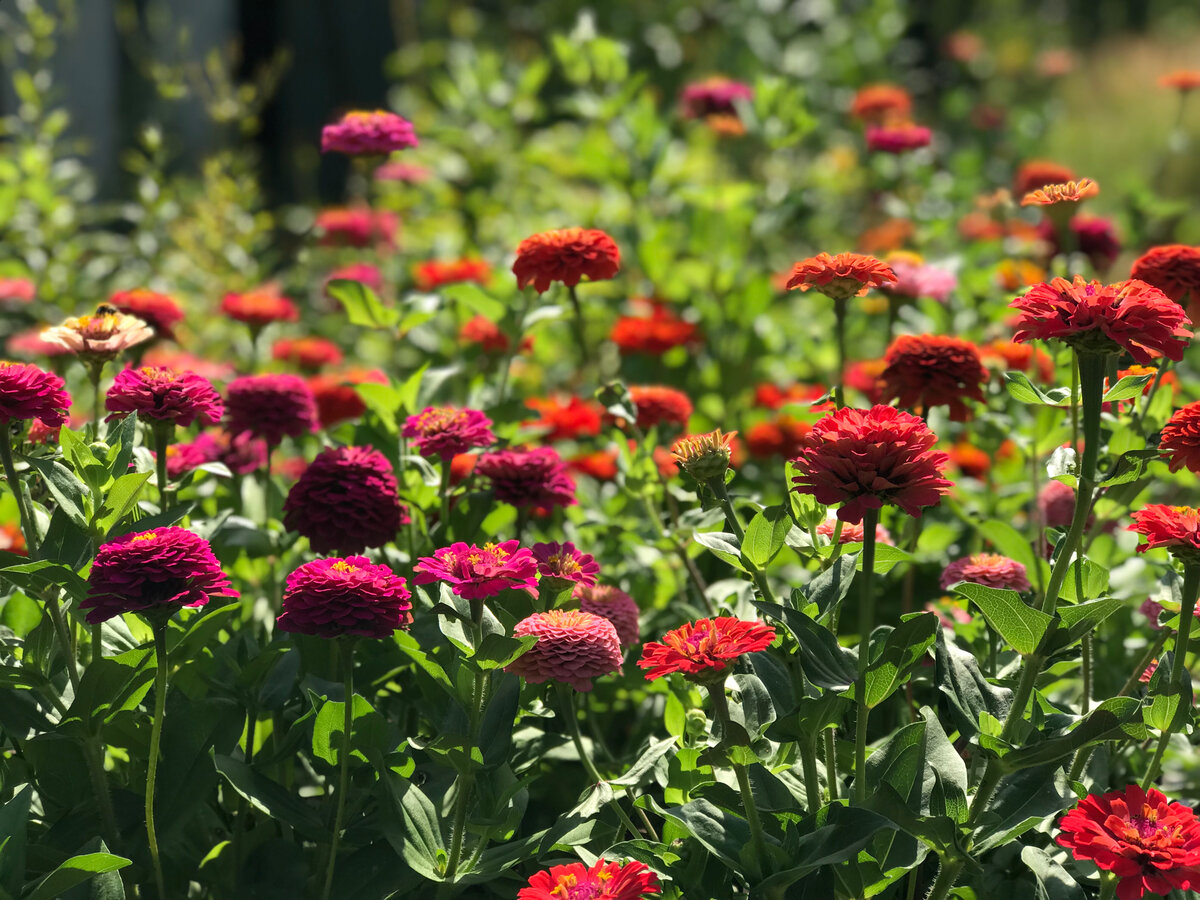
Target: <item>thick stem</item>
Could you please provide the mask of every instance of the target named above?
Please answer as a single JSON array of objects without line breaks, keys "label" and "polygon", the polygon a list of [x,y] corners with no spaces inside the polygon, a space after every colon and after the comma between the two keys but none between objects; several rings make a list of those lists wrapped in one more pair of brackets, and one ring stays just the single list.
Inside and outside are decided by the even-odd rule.
[{"label": "thick stem", "polygon": [[826,778],[830,802],[836,802],[839,798],[836,750],[836,730],[833,726],[824,730],[824,745]]},{"label": "thick stem", "polygon": [[937,878],[925,900],[945,900],[954,886],[962,870],[964,863],[958,859],[949,860],[941,858]]},{"label": "thick stem", "polygon": [[1087,715],[1090,710],[1093,685],[1093,645],[1092,636],[1089,632],[1083,636],[1081,642],[1082,668],[1082,690],[1081,711],[1083,715]]},{"label": "thick stem", "polygon": [[816,760],[816,735],[812,735],[809,739],[798,741],[802,760],[803,774],[805,784],[806,798],[809,807],[808,812],[813,813],[819,810],[822,806],[820,785]]},{"label": "thick stem", "polygon": [[837,356],[837,370],[833,378],[835,404],[838,410],[845,406],[843,382],[845,377],[846,357],[845,340],[845,329],[847,310],[847,302],[846,298],[834,299],[835,325],[835,340]]},{"label": "thick stem", "polygon": [[878,510],[870,509],[864,513],[863,524],[862,579],[860,587],[860,630],[858,676],[855,689],[856,712],[855,781],[855,797],[858,804],[865,804],[867,795],[866,770],[865,771],[867,731],[869,712],[866,695],[867,672],[870,662],[870,639],[874,621],[874,607],[873,580]]},{"label": "thick stem", "polygon": [[[725,514],[726,520],[733,532],[740,548],[744,542],[744,532],[725,485],[723,476],[709,480],[708,484],[718,499]],[[776,602],[764,572],[756,565],[743,557],[744,562],[748,569],[755,584],[764,600],[769,603]]]},{"label": "thick stem", "polygon": [[591,364],[591,353],[587,342],[584,315],[577,294],[576,286],[568,286],[568,291],[573,310],[573,325],[576,339],[580,353],[580,369],[587,367]]},{"label": "thick stem", "polygon": [[323,900],[329,900],[331,892],[337,856],[344,819],[349,780],[349,761],[352,744],[354,693],[353,670],[353,639],[348,639],[341,645],[344,686],[344,724],[339,751],[339,772],[336,808],[331,843],[324,882],[321,896]]},{"label": "thick stem", "polygon": [[157,839],[154,816],[154,798],[162,729],[165,712],[168,667],[167,662],[166,623],[154,625],[154,634],[156,661],[155,704],[150,743],[145,802],[145,814],[148,842],[159,900],[167,900],[167,896]]},{"label": "thick stem", "polygon": [[171,507],[173,498],[169,486],[167,471],[167,450],[171,442],[174,430],[174,423],[169,421],[162,421],[154,423],[153,430],[156,448],[156,466],[157,484],[160,496],[160,504],[163,512]]},{"label": "thick stem", "polygon": [[100,389],[100,384],[105,361],[94,361],[87,365],[90,380],[93,391],[92,426],[93,432],[92,439],[100,440],[100,427],[103,415],[104,403],[104,397]]}]

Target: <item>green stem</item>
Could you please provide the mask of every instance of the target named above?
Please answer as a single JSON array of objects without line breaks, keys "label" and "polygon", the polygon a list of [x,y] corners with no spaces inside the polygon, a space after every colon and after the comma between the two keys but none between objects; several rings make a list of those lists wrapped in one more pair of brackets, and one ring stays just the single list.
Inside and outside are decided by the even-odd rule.
[{"label": "green stem", "polygon": [[954,886],[965,864],[960,860],[955,859],[949,860],[943,857],[940,861],[937,878],[925,900],[945,900]]},{"label": "green stem", "polygon": [[866,803],[867,787],[865,763],[866,757],[867,728],[869,715],[866,694],[867,671],[870,663],[870,639],[874,621],[874,607],[873,580],[878,510],[868,509],[864,515],[863,522],[862,579],[860,587],[860,630],[858,676],[855,689],[856,712],[855,779],[855,799],[860,806]]},{"label": "green stem", "polygon": [[94,361],[87,365],[90,380],[93,391],[92,427],[93,431],[92,437],[96,440],[100,440],[100,429],[103,412],[103,403],[104,397],[100,389],[100,384],[105,361]]},{"label": "green stem", "polygon": [[[1082,692],[1081,711],[1083,715],[1087,715],[1090,710],[1093,687],[1093,648],[1092,633],[1083,635],[1081,642],[1082,668]],[[1082,597],[1082,592],[1076,595]]]},{"label": "green stem", "polygon": [[587,368],[591,363],[591,354],[586,335],[585,321],[581,305],[577,295],[576,286],[568,286],[568,292],[573,310],[573,323],[576,340],[580,351],[580,369]]},{"label": "green stem", "polygon": [[809,738],[798,742],[802,760],[804,782],[809,813],[814,813],[820,809],[822,805],[818,771],[816,761],[816,734]]},{"label": "green stem", "polygon": [[167,471],[167,450],[173,437],[174,423],[170,421],[160,421],[154,423],[153,430],[156,448],[156,465],[157,485],[159,490],[161,507],[164,512],[171,507],[173,498],[169,486]]},{"label": "green stem", "polygon": [[119,845],[120,838],[103,763],[105,752],[98,735],[90,735],[83,748],[83,753],[89,773],[101,826],[103,836],[111,851]]},{"label": "green stem", "polygon": [[[475,775],[475,769],[469,765],[467,771],[459,774],[455,780],[456,796],[450,848],[443,876],[443,891],[439,891],[440,897],[453,881],[462,860],[467,819]],[[471,707],[468,711],[468,727],[467,748],[476,746],[479,724],[486,686],[486,674],[482,669],[474,668]],[[483,600],[471,601],[473,646],[479,647],[483,639],[482,626]]]},{"label": "green stem", "polygon": [[1145,422],[1151,404],[1164,376],[1171,364],[1171,360],[1164,358],[1156,369],[1156,373],[1145,395],[1139,412],[1136,399],[1132,402],[1133,410],[1133,422],[1141,432],[1141,425]]},{"label": "green stem", "polygon": [[[761,822],[749,779],[747,766],[730,760],[730,765],[737,779],[755,851],[755,862],[751,873],[756,880],[761,874],[761,863],[767,860],[766,844]],[[726,744],[731,730],[731,722],[727,699],[724,690],[724,682],[705,685],[713,704],[714,716],[721,726],[722,733],[721,742],[722,747]]]},{"label": "green stem", "polygon": [[331,843],[324,882],[321,896],[323,900],[329,900],[331,893],[336,861],[344,818],[349,782],[349,761],[352,744],[354,693],[353,670],[353,656],[354,644],[353,639],[348,639],[341,644],[341,650],[344,684],[344,723],[339,752],[339,772],[336,809]]},{"label": "green stem", "polygon": [[1101,890],[1099,900],[1114,900],[1119,879],[1114,875],[1109,872],[1101,871],[1100,875],[1101,881]]},{"label": "green stem", "polygon": [[835,404],[838,410],[845,406],[843,382],[845,377],[846,355],[846,343],[845,330],[847,310],[847,302],[846,298],[834,299],[835,327],[835,340],[837,356],[837,370],[833,379]]},{"label": "green stem", "polygon": [[[745,538],[744,530],[734,508],[722,476],[711,479],[708,483],[719,501],[725,514],[726,519],[736,538],[739,548],[744,544]],[[743,561],[765,602],[772,603],[776,602],[764,572],[756,565],[743,556]]]},{"label": "green stem", "polygon": [[0,421],[0,458],[8,484],[17,504],[20,522],[29,558],[34,561],[38,558],[39,544],[38,537],[34,527],[34,521],[25,501],[25,493],[15,468],[10,440],[9,430],[11,422],[5,419]]},{"label": "green stem", "polygon": [[165,713],[168,668],[167,663],[166,622],[154,625],[154,636],[156,659],[155,704],[150,743],[145,802],[145,814],[148,842],[159,900],[167,900],[167,896],[158,845],[154,816],[154,800],[162,730]]},{"label": "green stem", "polygon": [[513,360],[519,351],[524,331],[524,327],[531,303],[531,298],[528,291],[521,291],[522,299],[521,311],[516,322],[516,335],[504,353],[499,385],[497,391],[497,406],[502,405],[506,398],[510,379],[509,375]]},{"label": "green stem", "polygon": [[839,798],[836,750],[836,730],[833,726],[824,730],[824,743],[826,778],[830,802],[836,802]]},{"label": "green stem", "polygon": [[442,466],[439,491],[441,504],[441,510],[440,527],[441,537],[446,538],[448,534],[450,518],[450,499],[451,495],[450,480],[452,474],[450,460],[444,460]]}]

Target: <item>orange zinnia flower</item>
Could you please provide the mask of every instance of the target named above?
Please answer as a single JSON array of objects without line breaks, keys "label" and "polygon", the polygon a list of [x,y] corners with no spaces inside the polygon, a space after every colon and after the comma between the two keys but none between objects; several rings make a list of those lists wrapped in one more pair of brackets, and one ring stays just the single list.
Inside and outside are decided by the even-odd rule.
[{"label": "orange zinnia flower", "polygon": [[1014,178],[1014,192],[1022,196],[1028,193],[1052,184],[1060,184],[1072,181],[1076,177],[1074,172],[1071,168],[1052,161],[1040,159],[1032,159],[1021,164]]},{"label": "orange zinnia flower", "polygon": [[1184,303],[1189,297],[1194,300],[1200,299],[1200,248],[1181,244],[1170,244],[1151,248],[1134,262],[1131,269],[1131,278],[1138,279],[1154,286],[1178,303]]},{"label": "orange zinnia flower", "polygon": [[1200,70],[1192,70],[1182,69],[1163,75],[1158,80],[1158,84],[1163,87],[1170,88],[1185,92],[1200,88]]},{"label": "orange zinnia flower", "polygon": [[538,293],[546,292],[553,281],[560,281],[569,287],[576,286],[584,276],[593,281],[612,279],[620,268],[620,255],[618,247],[611,237],[601,230],[574,227],[538,233],[520,242],[512,269],[520,289],[532,284]]},{"label": "orange zinnia flower", "polygon": [[1021,200],[1021,207],[1033,205],[1047,206],[1065,202],[1078,202],[1098,194],[1100,189],[1094,180],[1087,178],[1083,178],[1078,181],[1070,181],[1060,184],[1052,184],[1026,193]]},{"label": "orange zinnia flower", "polygon": [[856,94],[850,108],[850,115],[867,122],[877,122],[890,118],[904,118],[910,113],[912,106],[911,96],[904,88],[891,84],[882,83],[864,86]]},{"label": "orange zinnia flower", "polygon": [[812,287],[834,300],[843,300],[855,295],[864,296],[870,288],[898,280],[892,269],[875,257],[857,253],[846,252],[833,255],[823,252],[816,256],[799,261],[794,265],[787,284],[787,289],[806,291]]}]

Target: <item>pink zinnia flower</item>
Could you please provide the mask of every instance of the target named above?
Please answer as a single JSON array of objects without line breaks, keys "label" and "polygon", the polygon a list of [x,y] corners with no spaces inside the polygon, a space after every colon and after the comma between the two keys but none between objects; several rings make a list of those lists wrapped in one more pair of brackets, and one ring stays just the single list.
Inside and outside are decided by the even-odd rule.
[{"label": "pink zinnia flower", "polygon": [[200,466],[217,460],[217,446],[208,435],[202,434],[195,442],[172,444],[167,447],[167,476],[172,481],[176,481]]},{"label": "pink zinnia flower", "polygon": [[580,610],[604,617],[612,622],[617,632],[622,647],[626,648],[637,644],[640,637],[639,617],[640,611],[637,604],[629,594],[613,586],[600,584],[587,585],[580,583],[575,586],[572,596],[579,601]]},{"label": "pink zinnia flower", "polygon": [[394,151],[418,146],[418,141],[411,123],[398,115],[385,110],[365,111],[356,111],[347,112],[338,122],[323,126],[321,138],[321,153],[335,152],[351,155],[383,155]]},{"label": "pink zinnia flower", "polygon": [[999,589],[1009,589],[1021,592],[1032,590],[1024,565],[1010,558],[998,554],[980,553],[954,561],[945,568],[940,578],[940,585],[944,590],[960,582],[968,582]]},{"label": "pink zinnia flower", "polygon": [[644,863],[633,861],[621,864],[600,858],[590,868],[579,862],[553,866],[548,870],[539,871],[529,879],[528,885],[518,892],[517,900],[641,900],[646,894],[661,894],[661,887],[657,876]]},{"label": "pink zinnia flower", "polygon": [[868,125],[866,132],[866,143],[870,150],[898,154],[928,146],[932,139],[932,133],[929,128],[909,122],[898,122],[872,125]]},{"label": "pink zinnia flower", "polygon": [[300,377],[288,374],[247,375],[235,379],[227,386],[226,407],[229,414],[229,430],[235,434],[247,432],[262,438],[271,446],[278,445],[284,436],[297,437],[317,430],[316,409],[312,392]]},{"label": "pink zinnia flower", "polygon": [[365,207],[331,208],[319,212],[314,223],[321,233],[320,244],[327,246],[337,246],[366,247],[376,243],[389,248],[395,246],[397,232],[400,226],[400,221],[396,214],[388,210],[375,211]]},{"label": "pink zinnia flower", "polygon": [[376,168],[374,175],[375,179],[381,181],[390,181],[414,184],[426,181],[433,173],[427,168],[417,164],[397,160],[385,163]]},{"label": "pink zinnia flower", "polygon": [[1040,490],[1037,500],[1038,509],[1042,524],[1047,527],[1068,527],[1073,518],[1076,499],[1075,489],[1064,483],[1051,480]]},{"label": "pink zinnia flower", "polygon": [[514,637],[537,635],[537,643],[506,667],[506,671],[517,674],[531,685],[551,680],[565,682],[582,693],[592,690],[592,679],[618,671],[622,660],[620,641],[614,626],[608,619],[579,610],[554,609],[546,612],[538,612],[518,622],[513,631]]},{"label": "pink zinnia flower", "polygon": [[896,277],[896,282],[881,285],[883,290],[903,297],[914,298],[927,297],[943,303],[957,285],[957,277],[954,272],[938,268],[913,259],[907,254],[895,254],[888,257],[887,262]]},{"label": "pink zinnia flower", "polygon": [[538,563],[538,571],[541,576],[541,584],[553,590],[560,591],[570,589],[577,585],[589,586],[594,584],[600,568],[592,555],[582,553],[571,542],[534,543],[531,550]]},{"label": "pink zinnia flower", "polygon": [[555,450],[543,447],[525,450],[509,449],[482,454],[477,461],[475,473],[490,480],[495,499],[519,507],[543,507],[568,506],[577,504],[575,496],[576,485],[569,473],[566,464]]},{"label": "pink zinnia flower", "polygon": [[375,564],[361,555],[343,558],[317,559],[301,566],[288,575],[281,603],[282,611],[275,621],[281,630],[328,638],[347,636],[384,639],[412,624],[410,595],[404,578],[396,576],[386,565]]},{"label": "pink zinnia flower", "polygon": [[536,594],[537,561],[528,549],[519,547],[519,541],[512,540],[498,544],[489,543],[481,547],[458,542],[436,551],[434,556],[421,558],[414,568],[414,583],[421,585],[441,581],[450,585],[453,592],[469,600],[487,598],[505,590],[524,589]]},{"label": "pink zinnia flower", "polygon": [[139,417],[161,422],[169,422],[186,427],[198,419],[202,425],[216,424],[224,414],[224,406],[219,394],[207,380],[192,372],[178,372],[165,368],[146,366],[137,368],[129,367],[119,372],[107,393],[105,403],[110,413],[108,421],[123,418],[130,413],[137,413]]},{"label": "pink zinnia flower", "polygon": [[[843,522],[838,542],[840,544],[863,542],[865,534],[864,527],[861,521],[857,523]],[[831,514],[815,527],[818,535],[832,539],[837,527],[838,520],[836,515]],[[893,544],[892,536],[882,524],[876,524],[876,539],[878,543]]]},{"label": "pink zinnia flower", "polygon": [[54,357],[67,355],[73,352],[58,341],[52,342],[41,337],[45,329],[38,327],[16,333],[9,337],[6,345],[8,352],[14,355],[25,357],[36,357],[41,356]]},{"label": "pink zinnia flower", "polygon": [[36,293],[35,285],[27,278],[0,278],[0,303],[9,303],[14,302],[26,305],[34,300]]},{"label": "pink zinnia flower", "polygon": [[492,421],[481,411],[451,407],[427,407],[420,413],[408,417],[402,431],[403,436],[413,440],[422,456],[429,457],[437,456],[444,463],[473,447],[486,447],[495,443],[496,438],[491,429]]},{"label": "pink zinnia flower", "polygon": [[381,292],[383,288],[382,273],[377,266],[360,262],[341,267],[332,271],[327,277],[325,284],[327,289],[330,282],[337,280],[343,280],[356,281],[367,286],[377,293]]},{"label": "pink zinnia flower", "polygon": [[[67,422],[66,410],[71,406],[71,397],[64,387],[63,379],[32,364],[17,363],[0,360],[0,424],[6,425],[10,422],[37,419],[49,427],[57,427]],[[0,436],[0,439],[7,440],[7,436]]]}]

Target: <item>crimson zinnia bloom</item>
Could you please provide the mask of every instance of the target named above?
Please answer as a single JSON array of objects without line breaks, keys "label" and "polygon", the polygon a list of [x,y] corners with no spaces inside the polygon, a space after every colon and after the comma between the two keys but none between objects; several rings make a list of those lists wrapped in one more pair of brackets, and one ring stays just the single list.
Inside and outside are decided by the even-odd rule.
[{"label": "crimson zinnia bloom", "polygon": [[226,407],[229,414],[229,430],[235,434],[248,432],[267,441],[272,446],[279,444],[284,436],[297,436],[317,430],[316,409],[312,392],[303,380],[297,376],[288,374],[246,375],[235,379],[227,386]]},{"label": "crimson zinnia bloom", "polygon": [[646,315],[623,316],[616,321],[610,333],[610,338],[623,353],[641,353],[658,357],[677,346],[688,346],[698,343],[699,335],[697,326],[677,316],[667,304],[651,301]]},{"label": "crimson zinnia bloom", "polygon": [[212,425],[219,422],[224,413],[224,406],[218,393],[209,381],[192,372],[177,372],[168,368],[146,366],[126,368],[118,373],[106,396],[105,404],[110,413],[106,420],[120,419],[131,413],[156,421],[169,422],[186,427],[198,419],[202,425]]},{"label": "crimson zinnia bloom", "polygon": [[718,617],[713,619],[703,618],[665,633],[662,642],[647,642],[637,666],[647,670],[646,679],[652,680],[680,671],[690,680],[703,683],[723,680],[730,662],[745,654],[766,649],[776,637],[776,632],[771,626],[755,621],[745,621],[732,617]]},{"label": "crimson zinnia bloom", "polygon": [[614,586],[597,584],[587,585],[580,583],[574,588],[572,596],[579,601],[580,610],[604,617],[614,624],[623,649],[637,644],[640,636],[639,619],[639,607],[630,595]]},{"label": "crimson zinnia bloom", "polygon": [[406,518],[398,497],[398,490],[391,463],[375,448],[350,446],[326,449],[317,456],[290,490],[283,507],[285,527],[307,537],[314,552],[359,553],[367,547],[379,547],[392,540]]},{"label": "crimson zinnia bloom", "polygon": [[689,397],[680,390],[663,386],[630,386],[629,396],[636,408],[636,423],[639,428],[646,430],[664,423],[685,427],[693,411],[693,406]]},{"label": "crimson zinnia bloom", "polygon": [[833,255],[823,252],[816,256],[799,261],[794,265],[786,285],[788,290],[796,289],[804,291],[814,288],[832,299],[845,300],[852,296],[864,296],[869,289],[897,280],[895,273],[885,264],[877,258],[860,253],[848,252]]},{"label": "crimson zinnia bloom", "polygon": [[183,321],[184,313],[176,301],[168,295],[141,288],[137,288],[132,290],[117,292],[110,296],[108,303],[117,309],[141,319],[151,326],[158,335],[174,339],[173,327]]},{"label": "crimson zinnia bloom", "polygon": [[611,481],[616,477],[618,470],[617,462],[618,458],[617,451],[610,449],[582,453],[567,460],[569,470],[586,475],[599,481]]},{"label": "crimson zinnia bloom", "polygon": [[928,146],[932,139],[932,133],[929,128],[910,122],[900,122],[886,123],[868,126],[866,132],[867,149],[895,154],[902,153]]},{"label": "crimson zinnia bloom", "polygon": [[517,900],[640,900],[647,894],[661,894],[661,888],[657,875],[641,862],[631,861],[622,865],[599,858],[590,868],[579,862],[555,866],[535,874],[529,880],[528,885],[518,892]]},{"label": "crimson zinnia bloom", "polygon": [[143,532],[126,534],[100,546],[90,571],[88,596],[79,607],[88,610],[87,621],[95,625],[123,613],[147,612],[152,620],[168,617],[179,608],[204,606],[213,596],[237,597],[207,541],[187,529],[171,526]]},{"label": "crimson zinnia bloom", "polygon": [[1170,470],[1173,472],[1185,467],[1191,472],[1200,472],[1200,400],[1186,405],[1173,414],[1162,430],[1159,445],[1160,454],[1167,458]]},{"label": "crimson zinnia bloom", "polygon": [[491,271],[489,264],[482,259],[464,258],[459,260],[447,261],[431,260],[418,264],[413,271],[414,282],[418,290],[428,292],[445,285],[467,282],[474,282],[485,286],[490,279]]},{"label": "crimson zinnia bloom", "polygon": [[397,629],[407,628],[412,622],[410,596],[404,578],[396,576],[386,565],[375,564],[361,555],[343,558],[318,559],[304,564],[288,575],[276,624],[281,630],[328,638],[348,636],[382,639],[390,637]]},{"label": "crimson zinnia bloom", "polygon": [[857,361],[847,364],[843,377],[846,387],[851,388],[859,392],[872,404],[880,404],[883,393],[883,383],[881,379],[882,374],[887,365],[885,358]]},{"label": "crimson zinnia bloom", "polygon": [[947,589],[953,585],[963,581],[1000,589],[1008,589],[1023,592],[1031,589],[1024,565],[1010,558],[998,554],[980,553],[954,561],[944,569],[939,582],[942,589]]},{"label": "crimson zinnia bloom", "polygon": [[321,153],[335,152],[351,155],[383,155],[394,151],[419,146],[412,123],[391,112],[382,110],[368,111],[357,110],[346,113],[339,121],[323,127],[321,137]]},{"label": "crimson zinnia bloom", "polygon": [[445,463],[473,447],[486,447],[496,442],[496,438],[491,429],[492,422],[482,411],[449,407],[428,407],[420,413],[408,417],[402,431],[403,436],[414,441],[421,455],[428,457],[436,456]]},{"label": "crimson zinnia bloom", "polygon": [[591,554],[585,554],[579,551],[572,542],[535,543],[530,550],[537,561],[541,582],[552,589],[565,590],[576,585],[585,586],[594,585],[600,568]]},{"label": "crimson zinnia bloom", "polygon": [[1146,537],[1146,542],[1138,545],[1138,553],[1162,546],[1186,564],[1195,564],[1200,561],[1200,511],[1192,507],[1151,504],[1131,514],[1134,522],[1128,529]]},{"label": "crimson zinnia bloom", "polygon": [[892,407],[878,405],[866,411],[846,407],[820,420],[804,438],[795,466],[799,473],[793,480],[795,490],[813,495],[818,502],[828,505],[842,503],[836,515],[845,522],[860,523],[867,509],[879,509],[885,505],[897,505],[911,516],[920,516],[923,507],[936,505],[953,484],[942,476],[949,455],[933,449],[937,439],[922,419]]},{"label": "crimson zinnia bloom", "polygon": [[1183,804],[1170,801],[1159,791],[1130,784],[1124,789],[1099,795],[1089,794],[1060,820],[1056,843],[1070,850],[1076,860],[1090,859],[1101,869],[1113,872],[1119,879],[1116,894],[1118,900],[1139,900],[1147,894],[1165,895],[1174,889],[1190,890],[1200,885],[1200,823],[1193,809]]},{"label": "crimson zinnia bloom", "polygon": [[884,400],[896,399],[900,406],[915,409],[923,413],[933,406],[948,405],[952,421],[965,421],[970,418],[970,412],[963,400],[985,401],[981,386],[988,380],[988,373],[982,362],[978,348],[971,342],[956,337],[927,335],[901,335],[894,340],[884,357],[887,365],[882,375]]},{"label": "crimson zinnia bloom", "polygon": [[1034,286],[1024,296],[1014,299],[1008,306],[1019,310],[1014,341],[1025,342],[1036,339],[1064,341],[1080,352],[1107,353],[1126,351],[1139,363],[1146,364],[1159,354],[1179,362],[1193,333],[1187,327],[1191,323],[1183,309],[1156,287],[1135,279],[1108,285],[1076,275],[1072,282],[1060,277]]},{"label": "crimson zinnia bloom", "polygon": [[268,285],[243,293],[228,292],[222,299],[221,308],[222,312],[234,319],[245,323],[252,328],[260,329],[273,322],[281,321],[294,322],[299,320],[299,311],[293,301],[279,293],[275,285]]},{"label": "crimson zinnia bloom", "polygon": [[1135,260],[1131,269],[1131,277],[1145,282],[1157,288],[1173,300],[1181,304],[1194,300],[1200,300],[1200,248],[1181,244],[1172,244],[1154,247]]},{"label": "crimson zinnia bloom", "polygon": [[1076,176],[1073,170],[1068,167],[1055,162],[1041,159],[1033,159],[1021,164],[1015,176],[1013,190],[1016,195],[1023,196],[1030,192],[1048,185],[1066,183],[1074,180]]},{"label": "crimson zinnia bloom", "polygon": [[[67,422],[66,410],[71,406],[71,397],[64,387],[63,379],[34,365],[0,360],[0,425],[6,425],[10,422],[37,419],[49,427],[59,427]],[[7,440],[6,434],[0,439]]]},{"label": "crimson zinnia bloom", "polygon": [[481,454],[475,468],[476,473],[490,480],[495,499],[519,507],[543,507],[568,506],[577,504],[575,496],[576,485],[559,454],[551,448],[542,447],[529,449],[509,449]]},{"label": "crimson zinnia bloom", "polygon": [[[476,315],[462,325],[459,332],[459,339],[462,343],[478,345],[484,353],[502,353],[507,351],[510,345],[509,337],[493,322],[481,315]],[[521,341],[518,352],[522,353],[531,351],[533,347],[533,336],[527,334]]]},{"label": "crimson zinnia bloom", "polygon": [[442,581],[447,583],[455,594],[469,600],[486,598],[506,590],[523,589],[537,593],[537,562],[529,549],[519,547],[519,541],[511,540],[499,544],[489,543],[481,547],[460,542],[436,551],[434,556],[421,558],[414,567],[414,583],[419,585]]},{"label": "crimson zinnia bloom", "polygon": [[386,374],[378,370],[352,369],[341,373],[315,375],[307,381],[315,401],[319,422],[322,427],[329,428],[341,422],[359,418],[366,412],[366,405],[354,385],[367,383],[388,384]]},{"label": "crimson zinnia bloom", "polygon": [[612,623],[606,618],[579,610],[552,609],[546,612],[538,612],[518,622],[513,631],[515,637],[535,635],[538,642],[504,669],[535,685],[550,680],[563,682],[582,692],[591,691],[592,679],[620,670],[622,658],[619,638]]},{"label": "crimson zinnia bloom", "polygon": [[572,395],[567,397],[530,398],[525,405],[539,414],[539,419],[524,424],[535,427],[548,429],[542,439],[548,442],[563,440],[575,440],[582,436],[595,436],[599,434],[602,424],[602,408],[595,402]]},{"label": "crimson zinnia bloom", "polygon": [[575,227],[539,233],[525,239],[520,243],[512,269],[520,289],[532,284],[538,293],[548,290],[552,282],[560,281],[569,287],[576,286],[584,275],[593,281],[611,279],[619,271],[620,259],[619,249],[611,237],[601,230]]},{"label": "crimson zinnia bloom", "polygon": [[321,337],[311,336],[293,339],[286,338],[278,340],[272,345],[272,358],[278,361],[289,363],[307,372],[313,373],[327,365],[339,365],[343,359],[343,354],[339,347],[331,341]]},{"label": "crimson zinnia bloom", "polygon": [[377,242],[386,247],[393,247],[400,223],[395,213],[388,211],[375,211],[365,207],[332,208],[321,211],[316,217],[315,226],[321,233],[320,244],[327,246],[341,246],[366,247]]},{"label": "crimson zinnia bloom", "polygon": [[880,83],[865,86],[857,91],[850,108],[850,114],[856,118],[869,122],[879,122],[885,119],[902,119],[911,112],[912,102],[909,94],[905,89],[892,84]]}]

